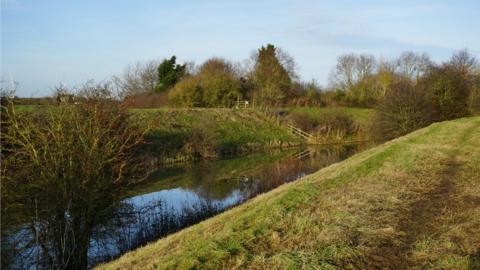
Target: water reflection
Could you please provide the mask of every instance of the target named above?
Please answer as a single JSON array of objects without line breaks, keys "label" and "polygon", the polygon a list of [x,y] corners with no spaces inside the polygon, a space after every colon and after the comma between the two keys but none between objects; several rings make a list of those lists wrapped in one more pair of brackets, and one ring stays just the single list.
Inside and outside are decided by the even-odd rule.
[{"label": "water reflection", "polygon": [[[110,258],[117,256],[125,249],[131,249],[148,241],[153,240],[190,225],[239,204],[256,195],[270,190],[284,183],[293,181],[316,171],[321,168],[344,159],[358,151],[359,146],[348,146],[316,147],[297,149],[284,149],[271,152],[215,161],[205,161],[173,167],[160,169],[146,183],[135,188],[124,202],[132,206],[137,214],[136,221],[128,223],[128,230],[116,235],[122,235],[122,239],[116,242],[128,243],[128,247],[124,247],[117,250],[110,250],[108,254]],[[107,258],[98,258],[94,261],[104,260]],[[130,239],[123,239],[127,234]]]},{"label": "water reflection", "polygon": [[[191,225],[241,203],[256,195],[270,190],[284,183],[293,181],[331,164],[344,159],[356,152],[362,147],[351,145],[347,146],[316,147],[297,149],[280,149],[276,151],[214,161],[204,161],[160,169],[155,172],[148,181],[134,187],[127,193],[116,209],[109,222],[96,228],[91,238],[88,253],[89,267],[99,262],[112,259],[127,251]],[[15,268],[40,268],[34,257],[35,252],[25,251],[18,252],[17,259],[10,265]],[[11,238],[26,237],[21,230],[13,234]]]}]

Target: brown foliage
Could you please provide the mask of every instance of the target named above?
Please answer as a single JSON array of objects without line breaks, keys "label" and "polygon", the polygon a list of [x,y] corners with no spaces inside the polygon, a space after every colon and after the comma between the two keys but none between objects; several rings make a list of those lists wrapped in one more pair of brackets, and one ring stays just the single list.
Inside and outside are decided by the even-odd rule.
[{"label": "brown foliage", "polygon": [[286,117],[285,121],[286,121],[296,127],[308,132],[313,130],[317,127],[318,123],[318,121],[310,116],[308,113],[304,112],[293,112],[289,114]]},{"label": "brown foliage", "polygon": [[424,92],[428,92],[435,110],[436,116],[436,120],[441,121],[453,119],[469,115],[468,100],[472,86],[466,74],[460,69],[452,65],[442,65],[442,66],[432,68],[426,76],[420,81],[419,86]]},{"label": "brown foliage", "polygon": [[344,113],[338,112],[330,112],[326,113],[319,118],[317,126],[315,130],[316,133],[321,136],[327,136],[335,134],[336,136],[343,137],[349,136],[355,134],[358,130],[358,126],[350,116]]},{"label": "brown foliage", "polygon": [[377,109],[375,122],[373,126],[374,136],[379,139],[391,139],[408,133],[414,130],[425,126],[433,121],[433,109],[426,92],[419,88],[414,86],[408,81],[400,81],[392,85],[387,93],[383,101]]},{"label": "brown foliage", "polygon": [[17,113],[13,104],[9,103],[3,108],[2,123],[2,165],[1,169],[2,183],[2,234],[11,230],[15,231],[20,225],[25,226],[34,237],[28,245],[36,245],[40,250],[36,265],[44,265],[48,268],[66,268],[85,269],[87,265],[87,252],[91,235],[95,227],[105,221],[119,198],[121,189],[139,176],[136,148],[143,140],[143,131],[130,123],[128,112],[110,97],[108,89],[99,86],[82,89],[82,102],[76,105],[70,104],[56,106],[44,111],[33,113]]},{"label": "brown foliage", "polygon": [[215,123],[213,120],[204,117],[201,121],[196,122],[192,127],[192,131],[191,136],[187,144],[183,148],[184,152],[189,155],[204,157],[204,158],[217,157],[218,153],[220,141],[215,131],[216,130]]},{"label": "brown foliage", "polygon": [[154,108],[163,107],[168,105],[168,92],[154,93],[156,92],[147,92],[143,93],[135,94],[125,97],[124,102],[125,105],[132,108]]}]

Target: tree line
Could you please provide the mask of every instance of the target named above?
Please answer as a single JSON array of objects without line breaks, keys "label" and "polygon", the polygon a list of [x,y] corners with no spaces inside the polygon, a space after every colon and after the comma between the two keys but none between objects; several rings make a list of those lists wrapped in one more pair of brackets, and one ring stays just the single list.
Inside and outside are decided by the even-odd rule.
[{"label": "tree line", "polygon": [[[213,57],[198,65],[191,63],[177,64],[175,55],[160,62],[152,61],[128,66],[122,74],[113,78],[115,85],[128,99],[141,101],[142,96],[148,95],[150,100],[161,97],[161,101],[158,105],[166,105],[188,107],[232,107],[238,99],[250,101],[259,106],[275,107],[288,106],[340,106],[373,107],[379,106],[395,84],[401,81],[407,81],[414,85],[421,81],[425,84],[426,78],[442,68],[449,74],[457,71],[464,74],[463,78],[469,89],[464,95],[468,99],[467,106],[472,111],[480,111],[479,90],[479,68],[477,59],[465,49],[454,53],[449,61],[442,63],[434,63],[426,53],[404,52],[397,58],[389,60],[375,58],[373,55],[351,53],[340,55],[329,76],[329,84],[323,87],[314,81],[308,82],[302,81],[297,74],[295,59],[283,50],[269,43],[253,52],[249,60],[245,64],[235,63],[223,58]],[[445,65],[451,68],[445,70]]]},{"label": "tree line", "polygon": [[147,93],[156,93],[163,96],[165,105],[186,107],[233,107],[237,100],[247,100],[260,107],[305,106],[342,106],[376,108],[376,118],[372,129],[376,136],[387,139],[402,135],[433,122],[452,119],[480,112],[480,68],[478,60],[466,49],[455,52],[447,62],[435,63],[427,54],[407,51],[392,60],[378,59],[372,55],[351,53],[340,55],[335,66],[330,73],[328,86],[322,88],[317,82],[302,82],[297,74],[294,58],[280,48],[270,44],[260,48],[253,53],[248,63],[243,65],[231,62],[223,58],[213,57],[196,67],[193,63],[177,64],[175,56],[156,65],[151,62],[143,65],[129,66],[122,76],[116,78],[117,85],[127,98],[135,99]]}]

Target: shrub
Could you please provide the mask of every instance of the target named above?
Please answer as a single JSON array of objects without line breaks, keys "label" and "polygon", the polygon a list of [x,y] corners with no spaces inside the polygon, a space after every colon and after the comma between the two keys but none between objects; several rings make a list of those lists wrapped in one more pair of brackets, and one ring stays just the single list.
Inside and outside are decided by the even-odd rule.
[{"label": "shrub", "polygon": [[432,104],[435,110],[437,121],[443,121],[463,117],[469,115],[468,103],[471,87],[471,85],[465,73],[451,65],[444,65],[440,67],[434,67],[431,70],[420,83],[419,87],[427,91],[432,101]]},{"label": "shrub", "polygon": [[215,76],[209,77],[204,77],[201,82],[204,94],[203,98],[204,102],[207,107],[232,107],[235,103],[237,99],[241,96],[240,87],[240,83],[235,77],[230,74],[216,74]]},{"label": "shrub", "polygon": [[203,100],[203,90],[197,79],[194,77],[188,77],[183,79],[176,84],[174,88],[170,91],[168,99],[169,99],[169,103],[175,105],[185,107],[200,107],[204,105]]},{"label": "shrub", "polygon": [[473,82],[473,86],[470,93],[469,102],[469,107],[471,112],[475,114],[476,114],[480,113],[480,74],[475,76],[472,80]]},{"label": "shrub", "polygon": [[140,93],[127,96],[124,98],[123,102],[125,106],[133,108],[155,108],[165,106],[167,105],[168,93],[166,92],[157,93],[151,92],[143,92],[145,93]]},{"label": "shrub", "polygon": [[323,93],[323,97],[325,104],[325,106],[344,106],[348,105],[346,101],[346,94],[344,91],[340,90],[336,89],[338,90],[328,90]]},{"label": "shrub", "polygon": [[219,58],[213,58],[208,60],[200,66],[198,73],[192,76],[183,79],[175,85],[169,96],[169,101],[175,105],[187,107],[231,107],[239,97],[242,97],[242,85],[240,81],[236,76],[231,63]]},{"label": "shrub", "polygon": [[206,158],[217,157],[220,146],[220,140],[216,132],[216,125],[214,121],[208,118],[204,117],[201,121],[195,122],[192,127],[192,131],[188,142],[184,145],[183,150],[188,155],[198,156]]},{"label": "shrub", "polygon": [[292,112],[286,116],[285,121],[290,124],[296,127],[308,132],[313,130],[317,127],[318,123],[318,121],[312,117],[311,116],[311,115],[305,112]]},{"label": "shrub", "polygon": [[409,81],[400,81],[392,85],[387,93],[383,101],[379,106],[376,111],[375,121],[373,125],[374,138],[379,139],[391,139],[408,133],[414,130],[425,126],[433,121],[432,115],[433,111],[432,107],[425,92],[418,87],[414,87]]},{"label": "shrub", "polygon": [[334,136],[344,138],[350,136],[354,134],[358,131],[358,127],[352,118],[348,115],[344,113],[332,111],[324,114],[318,119],[318,123],[315,129],[315,133],[317,133],[317,135],[322,137],[334,135]]},{"label": "shrub", "polygon": [[304,112],[293,112],[285,117],[285,121],[305,131],[316,135],[318,137],[328,141],[334,139],[344,139],[349,136],[356,134],[358,131],[358,126],[350,116],[342,112],[336,111],[330,111],[317,116]]},{"label": "shrub", "polygon": [[[33,238],[20,239],[26,246],[12,246],[16,254],[30,254],[33,247],[37,250],[31,259],[41,268],[80,269],[87,269],[87,254],[91,236],[99,232],[95,230],[108,222],[114,210],[122,198],[123,189],[134,180],[140,166],[137,148],[143,140],[143,131],[130,121],[129,112],[113,100],[107,88],[101,85],[93,86],[85,85],[81,92],[82,101],[78,104],[62,104],[40,112],[18,114],[13,103],[2,104],[2,126],[1,134],[2,144],[1,192],[2,208],[2,235],[6,230],[17,231],[21,225],[23,232],[37,237]],[[6,251],[2,240],[2,260]]]}]

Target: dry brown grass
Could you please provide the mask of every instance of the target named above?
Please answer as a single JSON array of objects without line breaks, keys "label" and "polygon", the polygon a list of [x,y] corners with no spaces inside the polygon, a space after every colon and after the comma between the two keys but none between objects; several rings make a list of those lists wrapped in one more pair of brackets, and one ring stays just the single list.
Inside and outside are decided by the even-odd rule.
[{"label": "dry brown grass", "polygon": [[375,269],[421,269],[425,268],[444,269],[474,269],[479,266],[480,256],[480,146],[480,117],[436,124],[362,153],[326,168],[297,182],[284,185],[220,215],[135,251],[126,254],[112,263],[101,265],[99,269]]}]

